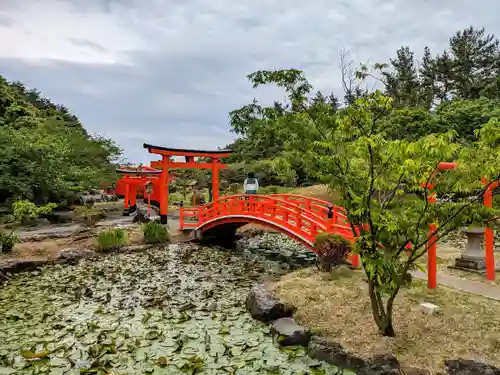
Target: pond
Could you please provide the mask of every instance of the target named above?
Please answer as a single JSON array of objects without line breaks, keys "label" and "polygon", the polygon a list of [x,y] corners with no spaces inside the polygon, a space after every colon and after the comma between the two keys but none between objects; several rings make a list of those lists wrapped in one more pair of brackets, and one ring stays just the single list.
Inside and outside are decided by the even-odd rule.
[{"label": "pond", "polygon": [[[265,249],[261,252],[217,249],[190,245],[171,245],[166,248],[134,253],[109,255],[98,261],[83,261],[76,265],[52,265],[35,272],[16,275],[0,288],[0,374],[267,374],[335,374],[338,370],[333,366],[310,359],[302,347],[279,348],[267,325],[253,320],[244,307],[244,301],[250,287],[263,275],[279,275],[296,266],[261,255],[271,252],[274,259],[279,257],[274,250]],[[305,263],[311,256],[292,249],[299,264]]]}]

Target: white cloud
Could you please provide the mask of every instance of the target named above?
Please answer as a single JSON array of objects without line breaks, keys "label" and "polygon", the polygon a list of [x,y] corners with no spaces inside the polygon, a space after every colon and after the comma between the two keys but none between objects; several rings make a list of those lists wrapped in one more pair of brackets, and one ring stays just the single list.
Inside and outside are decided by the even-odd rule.
[{"label": "white cloud", "polygon": [[58,0],[32,1],[18,1],[2,0],[3,4],[0,10],[0,16],[7,21],[5,25],[0,25],[0,33],[2,42],[0,46],[0,57],[7,58],[18,58],[24,60],[42,60],[47,59],[83,63],[113,64],[127,62],[127,53],[148,47],[147,43],[127,24],[129,20],[121,18],[122,13],[106,13],[95,11],[86,13],[77,11],[75,7],[68,1]]},{"label": "white cloud", "polygon": [[355,61],[387,61],[401,45],[409,45],[419,56],[426,44],[435,52],[442,51],[453,33],[472,24],[477,27],[485,26],[487,30],[500,36],[500,27],[497,21],[500,5],[496,0],[483,0],[480,6],[469,0],[422,0],[414,2],[395,0],[292,0],[285,2],[262,0],[247,1],[221,0],[0,0],[0,71],[10,79],[20,80],[41,90],[55,101],[69,106],[90,130],[115,138],[125,149],[127,155],[136,161],[143,157],[142,138],[176,147],[195,147],[213,148],[224,145],[233,137],[228,131],[228,112],[252,100],[254,96],[267,101],[284,97],[280,91],[271,89],[253,91],[246,79],[247,74],[259,69],[302,68],[314,87],[341,96],[339,70],[339,49],[348,48]]}]

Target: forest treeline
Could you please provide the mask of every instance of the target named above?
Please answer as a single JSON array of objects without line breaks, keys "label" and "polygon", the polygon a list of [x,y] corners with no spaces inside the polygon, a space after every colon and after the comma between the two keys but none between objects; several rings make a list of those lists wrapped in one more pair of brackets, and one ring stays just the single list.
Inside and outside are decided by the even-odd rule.
[{"label": "forest treeline", "polygon": [[261,178],[268,180],[281,179],[282,184],[313,183],[302,165],[294,165],[289,175],[279,177],[272,161],[284,152],[290,140],[286,122],[296,115],[300,115],[313,123],[320,121],[351,105],[357,98],[367,95],[376,84],[386,95],[392,98],[393,112],[379,119],[385,125],[387,136],[396,139],[416,140],[428,134],[456,130],[460,142],[469,143],[474,139],[474,130],[493,117],[500,117],[500,44],[496,35],[488,34],[484,28],[479,29],[471,27],[453,34],[445,51],[433,52],[427,47],[416,56],[409,46],[400,47],[391,60],[370,66],[362,65],[356,66],[344,51],[341,55],[340,66],[344,91],[343,97],[330,93],[315,92],[301,71],[293,69],[272,71],[266,70],[252,73],[248,77],[254,88],[264,84],[274,84],[284,89],[287,95],[286,102],[276,102],[271,106],[263,106],[256,100],[230,113],[231,130],[238,136],[237,141],[225,147],[236,151],[226,162],[234,163],[235,172],[228,171],[229,176],[241,173],[241,169],[256,169]]},{"label": "forest treeline", "polygon": [[102,184],[112,182],[114,178],[115,162],[121,151],[112,140],[89,134],[77,118],[64,106],[55,104],[50,100],[43,97],[39,91],[26,88],[21,82],[10,82],[0,75],[0,204],[8,204],[18,200],[28,200],[41,204],[49,202],[64,202],[72,199],[75,193],[86,189],[98,187]]}]

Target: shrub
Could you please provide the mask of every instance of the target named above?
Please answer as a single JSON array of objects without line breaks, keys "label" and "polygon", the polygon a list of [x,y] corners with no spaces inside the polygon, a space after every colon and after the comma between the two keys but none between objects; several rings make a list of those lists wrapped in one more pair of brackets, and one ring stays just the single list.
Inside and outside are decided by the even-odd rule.
[{"label": "shrub", "polygon": [[317,235],[314,244],[319,261],[319,269],[326,272],[331,270],[332,266],[337,267],[344,263],[347,256],[351,250],[349,242],[340,236],[327,233],[321,233]]},{"label": "shrub", "polygon": [[87,226],[93,226],[99,221],[105,218],[107,215],[105,211],[101,209],[97,209],[92,207],[81,206],[74,209],[74,216],[77,221]]},{"label": "shrub", "polygon": [[0,233],[0,253],[6,253],[11,252],[15,244],[20,242],[20,239],[18,235],[12,232],[10,234]]},{"label": "shrub", "polygon": [[144,241],[149,244],[156,244],[168,242],[170,241],[170,237],[168,227],[158,222],[153,221],[152,222],[148,222],[143,225]]},{"label": "shrub", "polygon": [[97,234],[98,251],[107,252],[117,250],[123,246],[126,242],[125,233],[123,229],[108,229]]},{"label": "shrub", "polygon": [[14,202],[12,206],[12,216],[11,220],[19,224],[23,224],[28,220],[37,218],[41,216],[50,214],[57,205],[54,203],[49,203],[45,205],[38,206],[34,203],[27,200],[20,200]]}]

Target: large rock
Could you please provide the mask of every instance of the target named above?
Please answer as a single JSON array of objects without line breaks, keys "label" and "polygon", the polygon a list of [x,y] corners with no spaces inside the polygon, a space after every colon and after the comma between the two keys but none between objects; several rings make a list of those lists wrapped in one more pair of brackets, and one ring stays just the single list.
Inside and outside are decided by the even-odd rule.
[{"label": "large rock", "polygon": [[471,360],[461,359],[457,359],[455,360],[446,360],[445,365],[447,369],[448,374],[453,375],[500,375],[500,369],[484,363]]},{"label": "large rock", "polygon": [[54,262],[64,264],[76,264],[82,259],[86,258],[90,258],[96,255],[93,251],[87,249],[75,248],[67,248],[60,251],[54,259]]},{"label": "large rock", "polygon": [[312,358],[324,361],[333,364],[338,367],[350,369],[359,369],[365,367],[366,363],[364,360],[347,352],[339,343],[332,342],[317,336],[313,336],[309,342],[308,351],[308,355]]},{"label": "large rock", "polygon": [[386,354],[382,355],[375,356],[367,361],[366,362],[365,366],[358,371],[358,375],[401,375],[401,366],[396,357],[390,354]]},{"label": "large rock", "polygon": [[135,223],[137,222],[141,223],[145,223],[151,221],[148,215],[148,211],[147,207],[145,207],[137,206],[137,210],[133,218],[133,222]]},{"label": "large rock", "polygon": [[29,271],[37,269],[42,266],[49,262],[46,260],[24,259],[17,260],[12,260],[4,262],[0,264],[0,275],[4,275],[17,273],[25,271]]},{"label": "large rock", "polygon": [[279,341],[280,345],[285,346],[295,346],[293,345],[307,346],[310,340],[311,336],[310,331],[306,328],[297,324],[293,318],[287,317],[285,318],[280,318],[273,322],[272,327],[272,332],[278,334],[280,337]]},{"label": "large rock", "polygon": [[271,322],[281,318],[291,317],[294,311],[293,306],[285,304],[280,301],[262,285],[255,285],[250,291],[246,299],[246,307],[254,319],[266,322]]},{"label": "large rock", "polygon": [[317,336],[313,336],[309,342],[308,351],[308,355],[312,358],[325,361],[343,369],[350,369],[354,371],[359,375],[399,375],[401,368],[400,364],[394,356],[390,355],[379,355],[367,360],[351,354],[344,349],[340,344],[326,340]]}]

